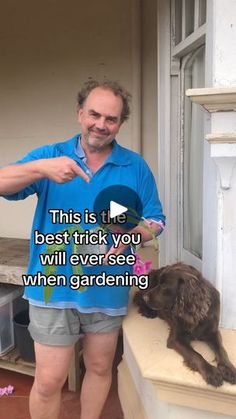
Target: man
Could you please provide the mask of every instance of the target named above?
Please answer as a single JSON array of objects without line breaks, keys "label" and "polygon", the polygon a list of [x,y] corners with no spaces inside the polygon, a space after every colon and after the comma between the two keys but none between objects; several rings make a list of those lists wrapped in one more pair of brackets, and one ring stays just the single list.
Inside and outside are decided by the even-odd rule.
[{"label": "man", "polygon": [[[95,198],[100,191],[114,184],[125,185],[135,190],[140,196],[143,206],[143,216],[152,220],[152,233],[160,234],[165,220],[153,177],[147,165],[141,156],[118,145],[114,139],[122,124],[129,117],[129,94],[115,82],[107,81],[100,83],[90,80],[78,94],[78,121],[81,126],[81,134],[67,141],[41,147],[31,152],[23,159],[0,170],[0,194],[6,198],[14,200],[26,198],[30,194],[36,193],[38,197],[32,232],[30,258],[28,273],[34,274],[43,269],[39,261],[39,254],[44,252],[39,245],[35,245],[33,237],[36,230],[44,234],[64,229],[67,225],[53,223],[49,210],[59,208],[67,212],[72,209],[81,213],[87,208],[92,211]],[[59,419],[61,390],[67,376],[75,344],[79,337],[80,329],[84,333],[83,354],[86,371],[81,390],[81,419],[98,419],[110,388],[112,365],[117,343],[118,333],[127,310],[129,287],[104,287],[96,290],[90,286],[84,293],[67,287],[56,287],[47,305],[44,300],[41,286],[25,286],[25,296],[30,302],[30,321],[29,330],[35,342],[36,364],[35,378],[30,397],[30,411],[32,419]],[[131,231],[141,234],[143,242],[151,239],[152,235],[149,230],[139,225]],[[118,254],[124,252],[126,247],[122,244],[116,248],[112,246],[107,255],[113,253]],[[64,273],[68,277],[71,273],[71,266],[60,266],[60,273]]]}]

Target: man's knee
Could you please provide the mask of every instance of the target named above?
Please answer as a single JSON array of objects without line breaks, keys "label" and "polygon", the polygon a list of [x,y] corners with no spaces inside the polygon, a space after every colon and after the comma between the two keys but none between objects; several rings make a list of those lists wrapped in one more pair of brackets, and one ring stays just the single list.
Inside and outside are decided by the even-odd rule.
[{"label": "man's knee", "polygon": [[51,376],[46,373],[44,374],[36,374],[35,376],[34,385],[37,392],[42,398],[48,398],[52,396],[61,391],[66,379],[66,377]]},{"label": "man's knee", "polygon": [[86,365],[86,371],[97,375],[103,377],[101,376],[106,376],[111,374],[112,370],[112,363],[109,362],[109,363],[105,360],[93,360],[95,361],[88,362]]}]

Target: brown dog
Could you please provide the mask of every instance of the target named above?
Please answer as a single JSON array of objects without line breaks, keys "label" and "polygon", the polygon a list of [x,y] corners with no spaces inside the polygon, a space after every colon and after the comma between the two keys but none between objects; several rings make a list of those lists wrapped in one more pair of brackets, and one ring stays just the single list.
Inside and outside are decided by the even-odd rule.
[{"label": "brown dog", "polygon": [[[149,287],[145,290],[139,290],[134,298],[134,302],[139,308],[139,312],[144,316],[153,318],[158,317],[167,321],[170,327],[170,332],[167,343],[168,348],[173,348],[183,356],[185,364],[191,369],[200,373],[207,383],[216,387],[221,386],[224,380],[234,384],[236,383],[236,370],[230,361],[222,343],[221,335],[218,329],[220,312],[220,298],[219,293],[207,280],[203,278],[200,272],[193,267],[182,263],[177,263],[162,268],[158,270],[152,270],[149,274]],[[191,347],[190,342],[195,339],[205,341],[214,352],[216,357],[217,367],[210,364],[197,352]]]}]

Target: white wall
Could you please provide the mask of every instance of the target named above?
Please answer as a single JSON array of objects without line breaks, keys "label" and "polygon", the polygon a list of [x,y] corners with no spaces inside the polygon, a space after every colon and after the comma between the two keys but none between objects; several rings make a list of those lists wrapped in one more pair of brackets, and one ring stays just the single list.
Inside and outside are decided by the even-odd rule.
[{"label": "white wall", "polygon": [[142,109],[141,107],[142,115],[142,154],[149,164],[157,179],[158,169],[157,136],[157,4],[156,0],[145,0],[142,4],[142,26],[141,49],[141,56],[142,104]]},{"label": "white wall", "polygon": [[[217,287],[221,294],[221,327],[236,329],[235,316],[236,312],[235,305],[234,278],[235,274],[234,264],[236,244],[235,213],[235,201],[236,173],[234,168],[232,175],[232,180],[228,190],[222,189],[220,182],[220,166],[217,167],[213,158],[215,146],[205,142],[204,149],[204,184],[203,217],[204,221],[203,230],[203,274]],[[207,0],[207,23],[206,54],[206,87],[226,87],[236,86],[236,0]],[[208,115],[205,133],[211,133],[211,135],[232,133],[236,133],[236,123],[235,112],[217,112]],[[230,167],[232,158],[225,158],[224,163]],[[234,145],[220,145],[216,146],[224,151],[224,147],[234,147]],[[222,157],[228,156],[223,152]]]},{"label": "white wall", "polygon": [[[0,128],[0,166],[14,161],[23,156],[30,150],[43,144],[66,139],[79,131],[76,119],[76,96],[81,84],[90,77],[101,79],[105,77],[118,80],[130,91],[133,97],[131,119],[122,126],[118,138],[121,144],[142,153],[157,178],[157,30],[156,26],[157,14],[156,0],[101,0],[97,2],[77,0],[71,0],[68,8],[63,0],[48,0],[38,4],[28,0],[16,3],[12,0],[2,6],[0,18],[0,48],[1,70],[0,89],[1,93],[0,108],[1,121]],[[24,202],[8,202],[1,198],[0,211],[0,228],[0,236],[25,238],[29,236],[36,198],[30,197]]]},{"label": "white wall", "polygon": [[[31,149],[43,144],[68,138],[78,131],[75,108],[77,92],[82,84],[88,77],[101,78],[106,77],[119,80],[127,89],[132,90],[134,74],[134,64],[131,59],[132,41],[132,8],[136,3],[131,0],[108,0],[92,1],[72,0],[67,4],[62,0],[51,0],[39,2],[24,0],[17,2],[12,0],[2,4],[0,19],[0,49],[1,71],[0,90],[1,94],[0,107],[1,122],[0,127],[0,165],[8,164],[23,156]],[[1,199],[0,210],[0,236],[29,238],[35,199],[30,197],[24,202],[12,203]],[[132,120],[122,127],[119,137],[121,143],[129,147],[133,144],[132,133]]]}]

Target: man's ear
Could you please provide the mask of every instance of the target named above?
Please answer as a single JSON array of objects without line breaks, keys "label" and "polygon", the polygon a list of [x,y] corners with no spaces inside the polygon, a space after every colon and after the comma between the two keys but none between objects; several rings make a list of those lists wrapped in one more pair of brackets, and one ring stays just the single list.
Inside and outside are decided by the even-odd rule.
[{"label": "man's ear", "polygon": [[77,111],[77,119],[80,124],[81,122],[81,118],[83,114],[83,108],[78,108]]}]

